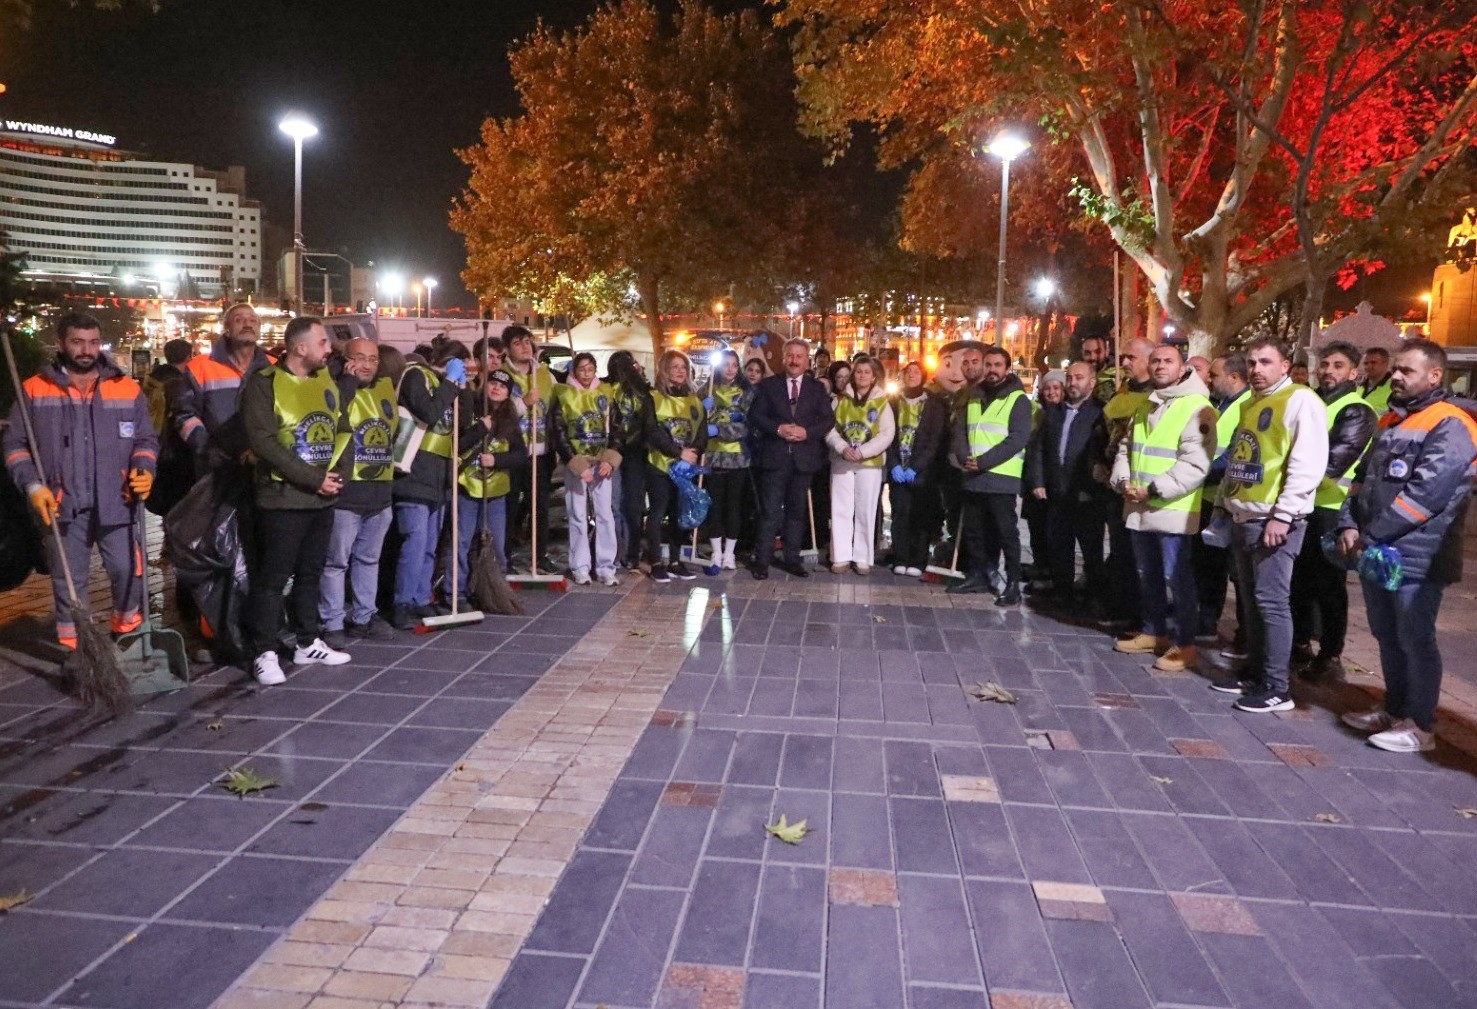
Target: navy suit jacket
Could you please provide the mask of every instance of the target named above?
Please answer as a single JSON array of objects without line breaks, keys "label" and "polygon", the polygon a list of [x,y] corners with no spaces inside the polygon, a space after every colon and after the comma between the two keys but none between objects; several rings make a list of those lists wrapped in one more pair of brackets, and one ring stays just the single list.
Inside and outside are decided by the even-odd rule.
[{"label": "navy suit jacket", "polygon": [[1073,500],[1082,492],[1097,493],[1103,489],[1092,477],[1093,464],[1102,460],[1107,440],[1107,432],[1102,405],[1091,396],[1080,407],[1069,431],[1064,459],[1059,456],[1061,434],[1067,411],[1063,404],[1044,406],[1039,429],[1027,457],[1027,487],[1045,487],[1049,500],[1054,499],[1061,503]]},{"label": "navy suit jacket", "polygon": [[[788,376],[781,374],[766,378],[758,384],[748,415],[751,455],[754,467],[761,469],[782,469],[792,464],[800,472],[812,473],[822,469],[826,460],[825,436],[834,426],[835,420],[830,398],[822,384],[808,374],[801,377],[799,398],[792,408],[789,401]],[[779,425],[797,423],[807,430],[804,442],[788,442],[778,434]]]}]

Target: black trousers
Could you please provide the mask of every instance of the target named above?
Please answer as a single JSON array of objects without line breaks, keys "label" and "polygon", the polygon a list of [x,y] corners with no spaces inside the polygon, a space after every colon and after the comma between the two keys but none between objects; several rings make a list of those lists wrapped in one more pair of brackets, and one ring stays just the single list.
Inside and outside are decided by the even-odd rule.
[{"label": "black trousers", "polygon": [[1308,644],[1316,634],[1320,642],[1320,655],[1337,656],[1342,654],[1347,633],[1348,613],[1347,572],[1329,562],[1323,554],[1320,542],[1324,534],[1334,530],[1337,524],[1338,510],[1330,508],[1314,508],[1307,521],[1307,528],[1301,549],[1294,566],[1291,601],[1295,644]]},{"label": "black trousers", "polygon": [[510,491],[507,504],[509,520],[507,531],[510,555],[513,542],[531,542],[523,537],[523,531],[531,516],[537,524],[538,550],[545,557],[549,549],[549,512],[552,496],[552,472],[558,462],[550,450],[538,459],[537,488],[537,508],[533,509],[532,463],[512,471]]},{"label": "black trousers", "polygon": [[621,477],[621,500],[619,504],[623,516],[626,533],[625,554],[628,566],[635,567],[641,558],[644,539],[643,517],[645,509],[646,489],[651,469],[643,453],[639,451],[632,451],[625,455],[620,469]]},{"label": "black trousers", "polygon": [[1021,550],[1015,494],[1001,493],[976,493],[965,490],[961,499],[964,546],[967,556],[969,573],[985,578],[995,571],[1003,554],[1006,580],[1013,585],[1020,581]]},{"label": "black trousers", "polygon": [[712,503],[707,522],[708,537],[738,540],[742,529],[744,507],[750,500],[747,469],[714,469],[708,473],[705,486],[711,497]]},{"label": "black trousers", "polygon": [[1075,558],[1077,549],[1081,551],[1087,591],[1090,598],[1098,598],[1103,590],[1105,518],[1104,502],[1099,497],[1091,497],[1087,500],[1063,500],[1049,499],[1045,502],[1049,565],[1054,589],[1059,592],[1072,592],[1075,582]]},{"label": "black trousers", "polygon": [[930,484],[920,484],[916,482],[909,484],[889,483],[893,555],[893,565],[923,569],[928,564],[928,549],[933,528],[928,522],[937,518],[937,489]]},{"label": "black trousers", "polygon": [[678,500],[676,487],[671,478],[655,467],[650,467],[647,476],[647,489],[649,501],[645,527],[645,560],[653,565],[661,562],[661,546],[665,528],[671,563],[680,560],[680,549],[685,537],[690,539],[690,532],[685,533],[677,527],[676,512]]},{"label": "black trousers", "polygon": [[[1229,586],[1233,576],[1231,552],[1228,548],[1218,548],[1208,545],[1198,535],[1193,539],[1192,560],[1196,578],[1199,616],[1199,635],[1210,636],[1217,635],[1220,616],[1224,609]],[[1249,591],[1236,593],[1237,628],[1236,640],[1241,641],[1251,618],[1249,611],[1251,595]],[[1213,506],[1207,503],[1202,509],[1201,529],[1210,525]]]},{"label": "black trousers", "polygon": [[[817,549],[823,549],[831,542],[829,517],[831,513],[830,469],[829,458],[827,464],[810,477],[811,500],[817,519],[816,531]],[[808,527],[808,516],[806,522]]]},{"label": "black trousers", "polygon": [[1107,522],[1110,553],[1107,563],[1107,575],[1110,591],[1106,598],[1106,612],[1110,619],[1128,621],[1136,625],[1141,619],[1138,572],[1130,538],[1126,529],[1121,501],[1112,501],[1107,504]]},{"label": "black trousers", "polygon": [[[319,603],[321,578],[326,561],[333,525],[333,508],[327,507],[312,509],[256,509],[256,544],[243,630],[248,652],[253,657],[267,651],[309,642],[320,633]],[[290,578],[293,582],[288,616],[290,620],[289,634],[284,635],[284,591]]]},{"label": "black trousers", "polygon": [[808,530],[807,492],[815,474],[801,471],[788,459],[783,467],[760,471],[761,514],[755,560],[762,567],[767,567],[771,560],[775,535],[782,535],[783,557],[787,563],[800,564],[800,553],[807,541]]},{"label": "black trousers", "polygon": [[1021,513],[1026,522],[1033,565],[1040,570],[1043,574],[1050,569],[1051,544],[1047,532],[1047,501],[1036,498],[1030,490],[1026,488],[1021,499]]}]

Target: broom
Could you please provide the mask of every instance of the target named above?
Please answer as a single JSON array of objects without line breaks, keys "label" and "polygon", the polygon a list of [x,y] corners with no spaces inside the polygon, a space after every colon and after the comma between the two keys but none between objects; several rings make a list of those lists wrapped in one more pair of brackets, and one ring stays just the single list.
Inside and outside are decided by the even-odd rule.
[{"label": "broom", "polygon": [[[119,715],[132,709],[133,699],[130,686],[121,664],[118,652],[101,627],[94,623],[90,610],[79,597],[56,517],[52,517],[47,523],[55,539],[56,555],[61,566],[68,594],[68,613],[76,631],[76,647],[62,663],[62,669],[76,687],[77,696],[93,715]],[[40,481],[46,483],[29,408],[21,386],[8,325],[0,329],[9,372],[33,461]]]},{"label": "broom", "polygon": [[[530,444],[531,466],[529,491],[530,499],[531,566],[529,574],[513,574],[507,581],[516,588],[541,588],[557,592],[567,592],[568,583],[565,577],[559,574],[539,574],[538,569],[538,454],[533,450],[539,441],[537,418],[537,405],[534,406],[530,424]],[[531,381],[537,381],[536,373],[531,376]]]},{"label": "broom", "polygon": [[477,610],[459,612],[461,594],[459,563],[459,462],[460,394],[453,400],[452,424],[451,487],[451,517],[452,523],[451,544],[451,599],[452,613],[445,615],[424,617],[415,632],[421,634],[446,628],[481,622],[485,615]]},{"label": "broom", "polygon": [[[468,597],[480,610],[496,614],[521,616],[525,614],[525,609],[510,587],[503,573],[498,551],[486,522],[486,514],[484,508],[479,510],[479,528],[470,547],[468,563],[469,570]],[[484,362],[484,375],[483,396],[486,396],[486,367]]]},{"label": "broom", "polygon": [[950,567],[946,568],[931,564],[926,567],[922,580],[931,584],[938,584],[947,579],[962,581],[965,577],[964,573],[957,568],[962,540],[962,513],[956,527],[953,555]]}]

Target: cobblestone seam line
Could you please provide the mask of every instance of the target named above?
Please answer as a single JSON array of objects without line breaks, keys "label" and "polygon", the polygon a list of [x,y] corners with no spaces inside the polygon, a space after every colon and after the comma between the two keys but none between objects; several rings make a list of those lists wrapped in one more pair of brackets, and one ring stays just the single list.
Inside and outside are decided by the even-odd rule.
[{"label": "cobblestone seam line", "polygon": [[642,583],[632,590],[510,709],[457,766],[426,794],[215,1005],[215,1009],[352,1009],[386,1004],[485,1007],[595,815],[714,606],[702,590],[688,596],[659,596]]}]

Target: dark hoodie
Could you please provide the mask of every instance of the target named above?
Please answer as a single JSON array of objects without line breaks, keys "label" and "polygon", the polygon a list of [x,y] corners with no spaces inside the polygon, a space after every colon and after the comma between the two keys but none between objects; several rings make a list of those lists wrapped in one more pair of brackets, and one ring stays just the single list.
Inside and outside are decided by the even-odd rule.
[{"label": "dark hoodie", "polygon": [[[979,468],[978,472],[963,471],[963,490],[973,493],[1020,494],[1021,478],[989,472],[994,467],[1025,451],[1032,429],[1032,411],[1029,396],[1021,395],[1010,410],[1007,435],[1004,440],[977,457]],[[962,400],[953,422],[951,455],[961,463],[969,456],[968,425],[969,405],[976,402],[983,408],[1018,391],[1024,393],[1024,388],[1019,378],[1012,372],[997,386],[990,388],[982,384],[971,390],[970,398]]]}]

